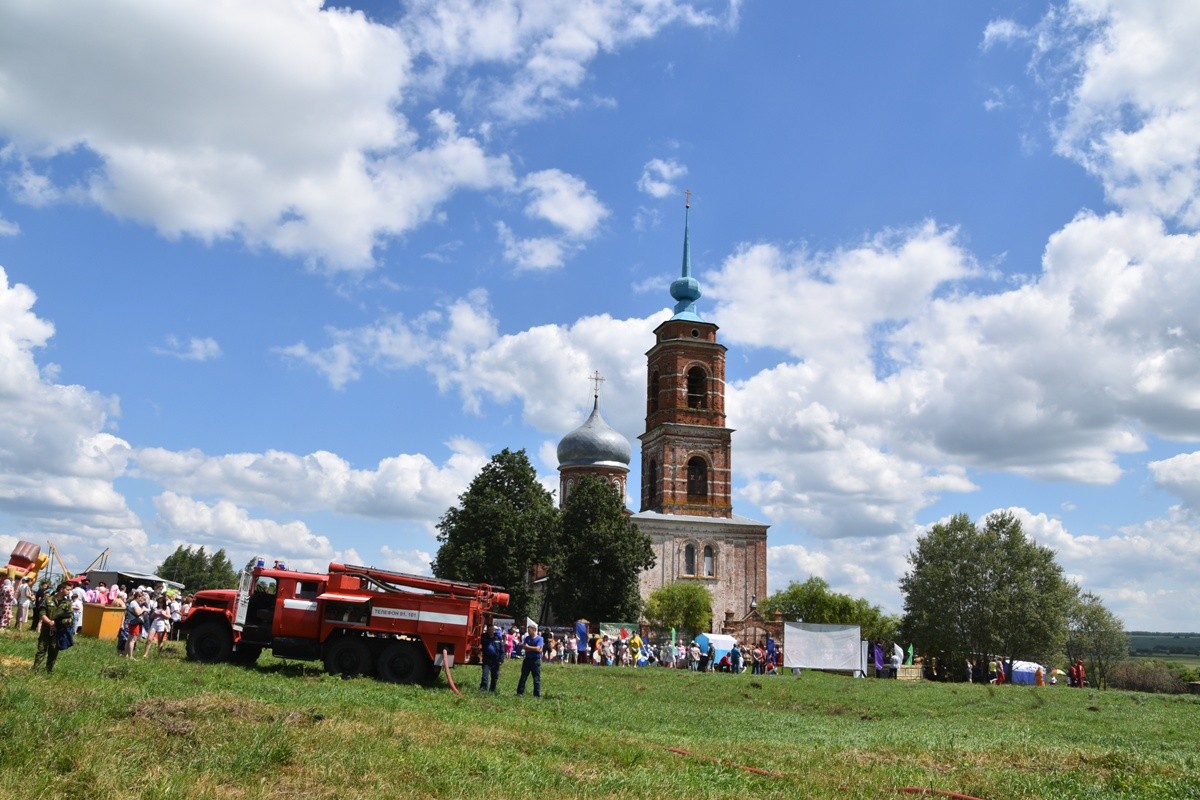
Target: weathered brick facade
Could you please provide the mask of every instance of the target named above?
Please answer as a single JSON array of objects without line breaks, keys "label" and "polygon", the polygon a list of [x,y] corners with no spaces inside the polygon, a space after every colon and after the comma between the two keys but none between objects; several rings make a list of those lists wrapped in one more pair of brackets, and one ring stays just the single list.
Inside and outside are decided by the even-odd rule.
[{"label": "weathered brick facade", "polygon": [[766,524],[733,515],[731,481],[732,430],[725,426],[725,347],[717,341],[717,326],[697,319],[670,319],[655,329],[656,343],[647,354],[647,399],[646,432],[639,437],[642,444],[641,512],[633,516],[640,530],[650,537],[656,557],[656,567],[641,575],[640,588],[644,599],[655,589],[682,580],[700,581],[713,595],[713,631],[719,631],[729,612],[738,620],[750,613],[752,602],[766,596]]}]

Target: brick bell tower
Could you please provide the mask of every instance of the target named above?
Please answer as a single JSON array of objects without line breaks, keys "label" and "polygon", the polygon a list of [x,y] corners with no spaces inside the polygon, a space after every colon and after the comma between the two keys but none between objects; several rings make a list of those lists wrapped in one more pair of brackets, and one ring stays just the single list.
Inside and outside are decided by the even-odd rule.
[{"label": "brick bell tower", "polygon": [[703,321],[694,307],[701,294],[699,284],[692,276],[687,218],[690,211],[690,196],[685,206],[685,230],[681,277],[672,283],[669,291],[676,302],[673,316],[655,329],[656,344],[647,352],[648,378],[646,432],[639,437],[642,444],[641,510],[664,514],[727,519],[733,517],[731,495],[731,430],[725,426],[725,346],[717,342],[717,325]]}]

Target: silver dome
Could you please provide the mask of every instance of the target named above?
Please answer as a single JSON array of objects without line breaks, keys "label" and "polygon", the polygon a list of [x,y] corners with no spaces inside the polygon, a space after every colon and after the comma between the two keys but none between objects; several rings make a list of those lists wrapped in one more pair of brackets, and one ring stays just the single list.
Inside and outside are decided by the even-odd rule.
[{"label": "silver dome", "polygon": [[597,398],[592,412],[584,424],[564,437],[560,442],[557,449],[559,468],[579,466],[602,466],[619,467],[627,469],[631,460],[631,447],[629,441],[605,422],[599,411]]}]

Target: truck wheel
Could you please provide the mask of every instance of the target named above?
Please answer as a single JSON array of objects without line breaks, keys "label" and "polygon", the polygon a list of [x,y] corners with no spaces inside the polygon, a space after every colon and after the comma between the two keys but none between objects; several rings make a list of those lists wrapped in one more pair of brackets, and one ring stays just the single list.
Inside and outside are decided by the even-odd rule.
[{"label": "truck wheel", "polygon": [[398,683],[416,683],[428,680],[432,671],[432,664],[423,649],[413,642],[396,642],[387,646],[381,654],[378,665],[379,677],[384,681]]},{"label": "truck wheel", "polygon": [[332,675],[341,675],[345,677],[354,677],[360,675],[370,675],[372,665],[371,654],[366,642],[358,636],[346,636],[335,641],[328,647],[324,661],[326,671]]},{"label": "truck wheel", "polygon": [[203,663],[217,663],[227,661],[230,657],[232,645],[232,636],[226,624],[216,621],[208,621],[197,625],[188,635],[186,645],[186,653],[189,660],[197,661]]}]

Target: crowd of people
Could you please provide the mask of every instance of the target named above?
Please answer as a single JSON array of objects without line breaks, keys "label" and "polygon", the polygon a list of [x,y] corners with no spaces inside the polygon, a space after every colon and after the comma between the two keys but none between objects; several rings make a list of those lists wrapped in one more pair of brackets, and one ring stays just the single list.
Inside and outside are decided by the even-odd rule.
[{"label": "crowd of people", "polygon": [[180,639],[178,624],[190,608],[193,595],[184,595],[164,585],[158,587],[138,586],[130,589],[123,585],[101,581],[93,588],[87,576],[76,579],[62,581],[53,592],[48,579],[41,580],[35,588],[29,576],[14,580],[6,577],[0,583],[0,628],[35,631],[39,636],[38,655],[35,659],[35,669],[45,660],[47,671],[52,671],[58,650],[50,640],[68,630],[72,636],[82,631],[84,607],[86,603],[125,609],[117,642],[120,652],[127,657],[134,657],[139,641],[143,644],[142,657],[148,656],[153,645],[161,653],[167,641]]},{"label": "crowd of people", "polygon": [[558,632],[547,630],[541,636],[538,626],[530,622],[524,636],[515,624],[505,628],[485,628],[481,642],[483,668],[480,690],[495,692],[501,666],[505,661],[520,660],[523,664],[517,694],[523,694],[528,677],[533,677],[534,696],[540,696],[540,668],[543,663],[588,664],[599,667],[624,667],[633,668],[662,667],[702,672],[751,673],[756,675],[774,673],[779,669],[779,654],[771,637],[752,646],[733,642],[731,648],[717,657],[718,650],[711,643],[704,649],[695,639],[689,643],[682,640],[657,644],[651,640],[643,640],[638,633],[620,636],[592,632],[583,638],[574,631]]}]

